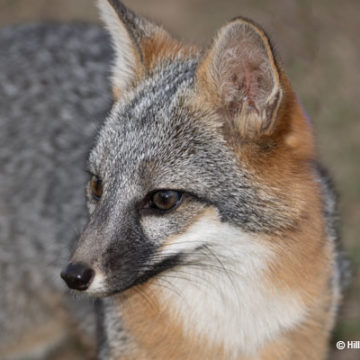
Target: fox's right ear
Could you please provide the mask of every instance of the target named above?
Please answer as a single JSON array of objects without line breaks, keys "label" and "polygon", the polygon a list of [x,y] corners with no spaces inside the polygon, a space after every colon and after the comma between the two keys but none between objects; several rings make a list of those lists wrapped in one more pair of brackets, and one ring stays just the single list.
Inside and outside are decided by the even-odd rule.
[{"label": "fox's right ear", "polygon": [[176,41],[165,31],[161,27],[142,17],[137,15],[129,9],[119,0],[98,0],[98,5],[103,20],[111,36],[115,52],[115,62],[113,66],[113,87],[114,97],[117,98],[125,91],[133,86],[149,72],[154,67],[161,57],[169,57],[174,52],[177,45]]}]

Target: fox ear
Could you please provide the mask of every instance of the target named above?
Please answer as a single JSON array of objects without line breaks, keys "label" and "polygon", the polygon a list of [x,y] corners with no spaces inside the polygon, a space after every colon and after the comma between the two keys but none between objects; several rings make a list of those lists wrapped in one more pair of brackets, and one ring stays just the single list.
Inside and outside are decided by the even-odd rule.
[{"label": "fox ear", "polygon": [[120,0],[98,0],[98,5],[103,20],[111,36],[115,52],[115,62],[113,68],[113,84],[114,94],[116,98],[124,91],[135,84],[149,71],[154,64],[159,51],[158,47],[165,42],[170,42],[171,38],[162,28],[139,16],[124,6]]},{"label": "fox ear", "polygon": [[263,30],[249,20],[238,18],[222,28],[215,39],[212,46],[204,58],[198,70],[197,81],[200,94],[215,107],[227,121],[231,121],[242,136],[249,137],[271,133],[276,122],[277,114],[282,98],[279,70],[268,38]]}]

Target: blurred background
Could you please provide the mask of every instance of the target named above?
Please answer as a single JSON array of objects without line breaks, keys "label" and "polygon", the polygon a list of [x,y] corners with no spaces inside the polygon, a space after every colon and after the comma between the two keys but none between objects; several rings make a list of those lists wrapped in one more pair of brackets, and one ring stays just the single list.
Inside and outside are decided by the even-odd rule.
[{"label": "blurred background", "polygon": [[[219,27],[232,18],[238,15],[249,17],[262,25],[270,35],[277,50],[284,68],[290,77],[294,88],[313,122],[318,138],[318,147],[321,157],[335,179],[340,197],[340,205],[344,248],[351,259],[354,273],[351,285],[346,294],[339,321],[333,337],[331,360],[360,360],[360,350],[336,350],[335,345],[337,340],[360,340],[360,276],[358,270],[360,263],[360,243],[358,239],[360,232],[360,70],[360,52],[359,29],[360,0],[338,1],[332,0],[162,0],[128,0],[125,3],[133,9],[155,20],[183,40],[205,46]],[[75,21],[99,23],[98,13],[93,0],[0,0],[0,26],[38,21]],[[71,354],[59,357],[70,359]]]}]

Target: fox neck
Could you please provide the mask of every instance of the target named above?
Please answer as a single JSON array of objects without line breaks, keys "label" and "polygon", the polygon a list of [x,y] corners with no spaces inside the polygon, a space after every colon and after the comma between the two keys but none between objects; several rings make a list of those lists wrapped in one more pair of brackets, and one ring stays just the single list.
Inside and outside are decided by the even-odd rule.
[{"label": "fox neck", "polygon": [[[250,359],[256,357],[264,346],[301,322],[305,315],[305,307],[299,296],[289,291],[276,289],[267,279],[266,273],[273,260],[274,254],[264,240],[243,232],[236,227],[223,223],[212,224],[204,222],[201,226],[203,230],[212,228],[214,232],[211,236],[207,236],[209,255],[206,262],[198,263],[194,261],[188,265],[172,271],[137,288],[118,302],[118,309],[124,322],[125,330],[130,333],[138,348],[144,349],[145,359],[160,358],[178,359],[189,358],[224,359]],[[216,239],[218,245],[211,242]]]}]

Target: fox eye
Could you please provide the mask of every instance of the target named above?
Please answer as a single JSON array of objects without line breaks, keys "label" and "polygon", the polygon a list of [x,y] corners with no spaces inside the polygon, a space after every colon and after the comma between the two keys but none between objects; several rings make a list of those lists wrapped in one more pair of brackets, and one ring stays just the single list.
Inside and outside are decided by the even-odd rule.
[{"label": "fox eye", "polygon": [[173,209],[179,205],[180,205],[182,198],[182,193],[178,192],[179,191],[167,190],[161,190],[153,193],[151,199],[151,207],[155,209],[163,211],[167,211]]},{"label": "fox eye", "polygon": [[103,191],[103,185],[101,179],[95,175],[92,175],[90,181],[90,185],[92,196],[95,200],[99,200],[101,198]]}]

